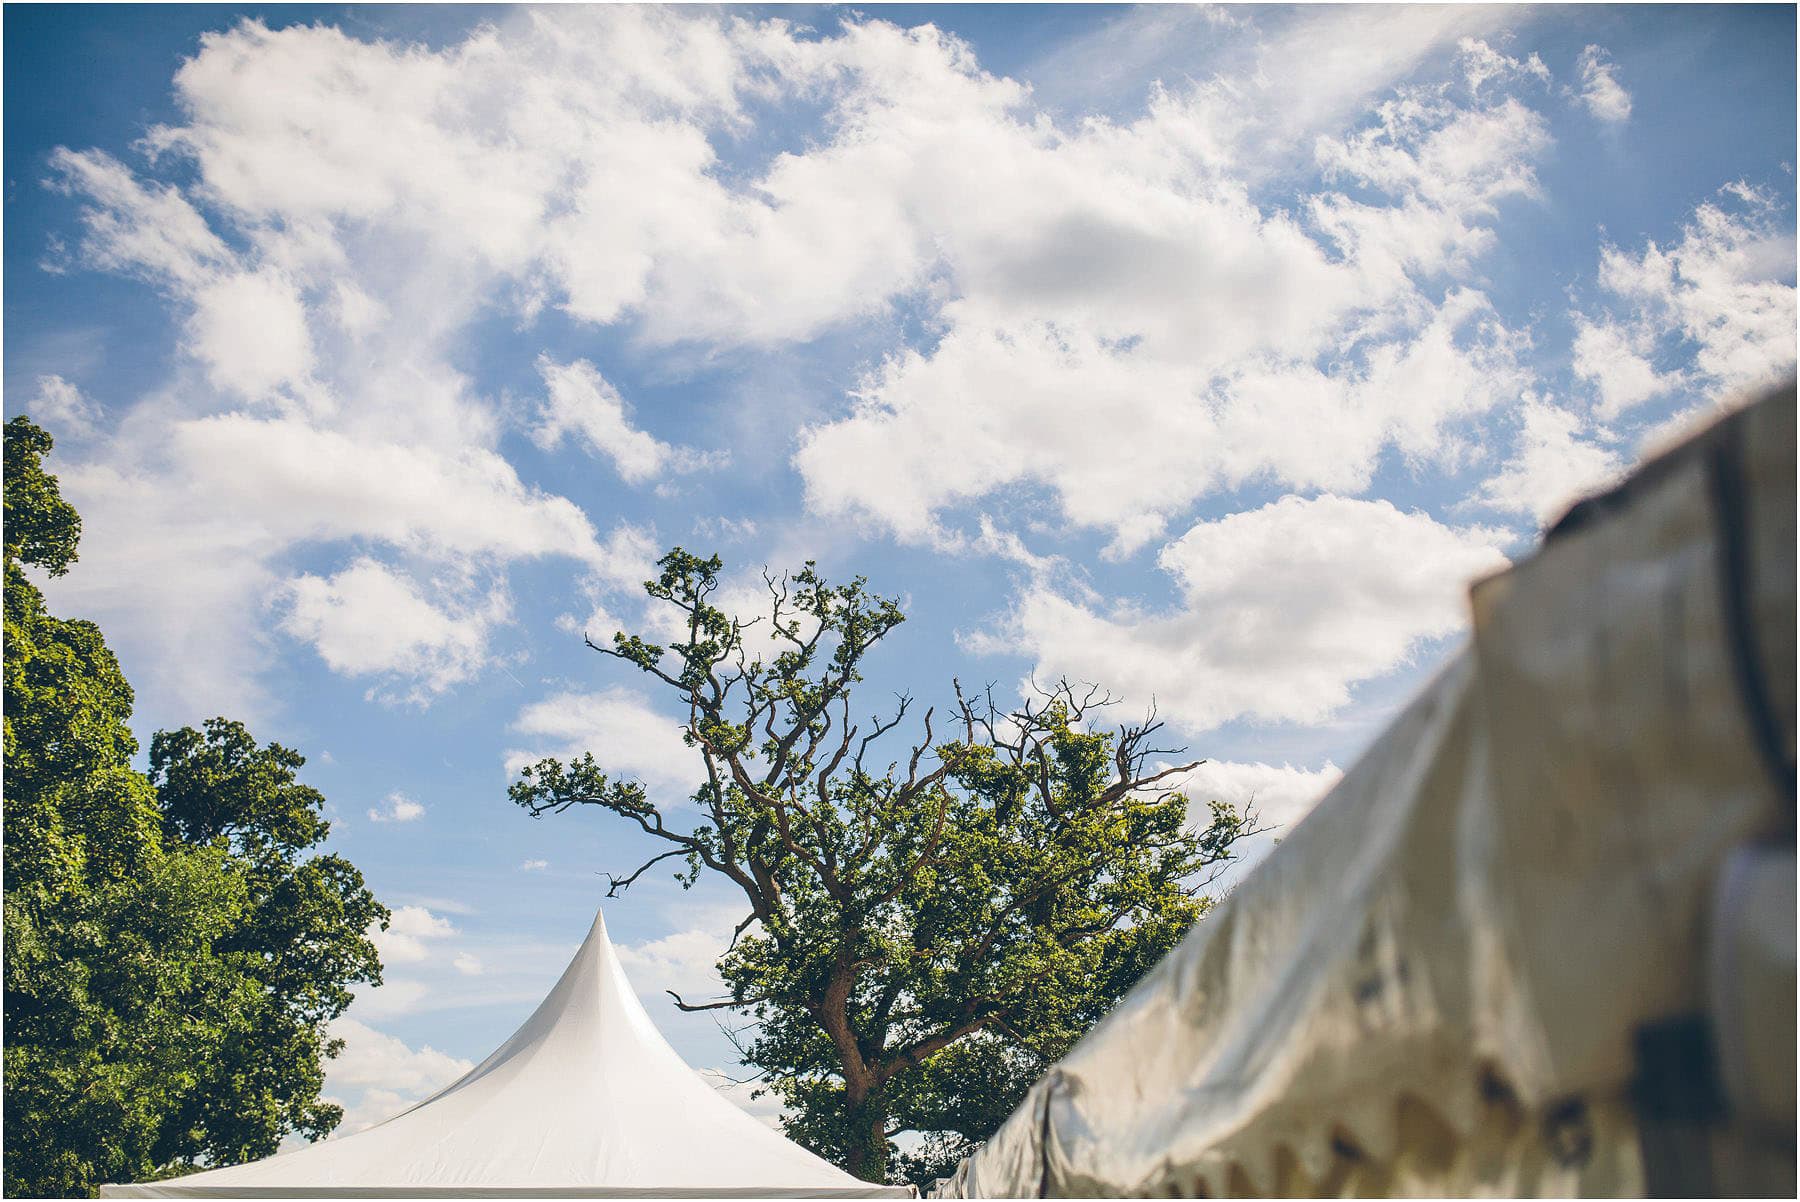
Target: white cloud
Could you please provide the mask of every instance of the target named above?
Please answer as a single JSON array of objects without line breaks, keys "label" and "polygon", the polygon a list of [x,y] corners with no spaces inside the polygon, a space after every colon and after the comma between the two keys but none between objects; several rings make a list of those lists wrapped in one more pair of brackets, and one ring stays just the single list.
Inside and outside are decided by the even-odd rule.
[{"label": "white cloud", "polygon": [[1523,78],[1532,78],[1548,85],[1551,73],[1540,57],[1534,52],[1522,60],[1506,55],[1481,38],[1463,37],[1458,43],[1464,77],[1470,92],[1478,92],[1488,81],[1511,81]]},{"label": "white cloud", "polygon": [[[325,27],[242,25],[207,37],[175,79],[181,123],[151,131],[144,174],[98,152],[58,151],[52,179],[82,204],[82,262],[151,280],[181,312],[187,372],[139,406],[110,450],[64,475],[96,536],[69,591],[126,643],[152,686],[255,713],[244,667],[270,662],[262,614],[382,698],[424,702],[478,674],[509,615],[506,571],[524,559],[562,557],[584,574],[566,628],[604,635],[619,623],[612,594],[645,578],[656,543],[637,527],[600,535],[579,508],[524,481],[501,452],[513,420],[549,449],[578,440],[634,483],[657,483],[705,458],[641,429],[596,360],[541,358],[546,402],[531,415],[504,411],[464,373],[466,330],[495,311],[526,324],[553,306],[577,323],[615,324],[642,346],[700,344],[695,355],[804,340],[905,302],[924,307],[933,340],[872,365],[846,410],[813,421],[794,456],[816,515],[860,520],[906,539],[1033,558],[961,507],[1005,493],[1049,502],[1062,526],[1103,531],[1116,559],[1185,526],[1200,500],[1249,487],[1361,494],[1391,453],[1415,470],[1477,463],[1489,414],[1534,392],[1525,331],[1507,326],[1478,287],[1505,206],[1533,200],[1550,131],[1528,102],[1549,72],[1497,31],[1514,19],[1492,9],[1299,10],[1220,24],[1217,71],[1170,71],[1131,118],[1051,121],[1024,83],[986,73],[969,47],[941,31],[857,20],[819,35],[785,23],[673,9],[522,11],[438,50],[358,39]],[[1701,208],[1675,247],[1607,252],[1600,279],[1619,311],[1578,316],[1574,363],[1608,419],[1678,387],[1743,388],[1793,367],[1792,237],[1747,187]],[[1531,431],[1483,495],[1512,512],[1609,463],[1609,444]],[[794,148],[746,163],[719,160],[760,113],[798,109],[823,118]],[[656,735],[642,754],[601,735],[614,769],[684,792],[692,752]],[[1187,15],[1123,14],[1103,34],[1130,56],[1157,55]],[[1053,594],[1071,620],[1152,637],[1161,618]],[[1590,46],[1580,67],[1590,104],[1630,107],[1605,53]],[[1252,184],[1280,168],[1321,168],[1328,185],[1274,205]],[[566,750],[591,742],[598,728],[529,708],[530,734]],[[661,730],[633,708],[614,691],[607,730]],[[1692,348],[1692,367],[1671,366],[1674,343]]]},{"label": "white cloud", "polygon": [[1216,81],[1210,92],[1216,118],[1207,132],[1216,143],[1216,157],[1256,176],[1289,165],[1315,134],[1350,125],[1367,102],[1451,47],[1476,40],[1518,20],[1518,14],[1487,5],[1441,5],[1256,7],[1147,5],[1121,9],[1090,32],[1059,43],[1027,70],[1035,95],[1059,106],[1099,107],[1103,112],[1142,101],[1143,79]]},{"label": "white cloud", "polygon": [[609,534],[592,581],[600,587],[625,590],[636,596],[642,596],[643,583],[658,576],[657,562],[665,548],[648,528],[621,523]]},{"label": "white cloud", "polygon": [[[1600,315],[1578,314],[1574,368],[1597,392],[1597,413],[1610,420],[1648,399],[1674,390],[1703,391],[1716,402],[1776,382],[1794,371],[1796,311],[1794,278],[1795,238],[1791,223],[1782,224],[1773,196],[1740,182],[1721,188],[1719,199],[1698,205],[1677,242],[1665,248],[1652,241],[1636,254],[1609,244],[1602,248],[1598,282],[1614,306]],[[1662,358],[1685,360],[1686,367],[1659,369],[1655,364]]]},{"label": "white cloud", "polygon": [[596,693],[563,692],[525,706],[509,729],[533,742],[531,749],[510,749],[504,760],[509,776],[540,757],[553,756],[567,760],[591,751],[600,767],[614,777],[641,781],[660,804],[680,804],[704,777],[698,751],[684,744],[681,724],[657,711],[643,694],[627,687],[614,687]]},{"label": "white cloud", "polygon": [[329,1024],[328,1037],[344,1041],[338,1057],[325,1062],[324,1097],[345,1106],[345,1116],[334,1136],[349,1135],[381,1121],[461,1077],[473,1068],[473,1062],[448,1055],[427,1045],[415,1049],[398,1038],[375,1029],[358,1020],[340,1016]]},{"label": "white cloud", "polygon": [[[428,944],[454,936],[458,933],[449,920],[433,913],[424,906],[405,905],[392,909],[386,930],[372,924],[368,932],[384,964],[397,963],[419,964],[429,959],[432,953]],[[390,982],[371,992],[371,996],[381,995],[390,986],[400,982]]]},{"label": "white cloud", "polygon": [[[1112,530],[1117,551],[1129,552],[1157,535],[1168,520],[1205,495],[1268,476],[1290,487],[1358,491],[1367,487],[1382,449],[1391,445],[1424,462],[1455,460],[1459,445],[1444,429],[1517,396],[1525,378],[1515,359],[1520,340],[1498,322],[1482,295],[1466,290],[1449,295],[1409,337],[1372,345],[1359,368],[1327,372],[1308,362],[1253,355],[1237,363],[1200,364],[1161,358],[1137,346],[1125,348],[1077,330],[1046,326],[1008,332],[955,326],[929,356],[909,351],[891,360],[866,383],[853,416],[806,432],[795,462],[806,479],[809,505],[823,512],[862,516],[914,541],[938,538],[939,511],[1008,485],[1034,483],[1051,490],[1069,523]],[[1120,444],[1120,431],[1155,430],[1158,437]]]},{"label": "white cloud", "polygon": [[169,281],[177,286],[195,288],[209,281],[233,259],[232,253],[191,203],[174,186],[141,184],[127,167],[102,151],[75,152],[59,147],[50,155],[51,185],[67,194],[80,195],[91,203],[80,214],[86,235],[83,252],[88,261],[98,268],[144,275],[157,282]]},{"label": "white cloud", "polygon": [[537,364],[549,394],[531,435],[540,448],[551,449],[571,434],[578,436],[593,451],[611,459],[622,478],[631,483],[644,483],[671,471],[686,471],[720,462],[684,448],[673,447],[632,426],[624,399],[590,362],[582,359],[563,365],[541,356]]},{"label": "white cloud", "polygon": [[141,185],[126,166],[102,151],[74,152],[60,147],[51,155],[52,186],[90,201],[81,214],[86,233],[80,250],[88,265],[139,275],[168,289],[188,311],[188,351],[203,364],[213,385],[250,401],[261,400],[278,387],[299,382],[311,368],[312,352],[304,307],[294,283],[277,270],[240,270],[240,258],[218,237],[201,213],[174,187]]},{"label": "white cloud", "polygon": [[1572,502],[1617,480],[1626,465],[1617,452],[1585,436],[1581,417],[1542,398],[1528,398],[1519,415],[1520,429],[1515,451],[1498,473],[1483,483],[1477,497],[1480,502],[1502,511],[1529,514],[1543,527],[1564,511]]},{"label": "white cloud", "polygon": [[[732,190],[718,180],[709,134],[742,128],[742,94],[846,89],[871,79],[895,96],[941,77],[953,86],[970,78],[957,46],[931,29],[906,33],[873,21],[815,43],[787,26],[649,9],[526,13],[437,52],[357,40],[323,26],[271,30],[253,21],[208,38],[175,79],[188,120],[152,131],[150,145],[194,160],[214,197],[245,217],[319,231],[323,254],[349,230],[406,221],[409,246],[431,247],[479,275],[527,282],[583,320],[609,323],[631,308],[643,315],[649,335],[663,341],[720,334],[760,341],[800,335],[874,306],[917,274],[917,238],[880,238],[854,218],[881,218],[877,183],[838,192],[813,188],[813,155],[779,161],[754,190]],[[263,99],[275,79],[289,98],[278,107]],[[379,97],[381,121],[369,120],[372,97]]]},{"label": "white cloud", "polygon": [[381,986],[357,992],[355,1004],[359,1016],[378,1019],[395,1017],[416,1012],[433,996],[434,992],[426,983],[414,979],[385,976]]},{"label": "white cloud", "polygon": [[1167,781],[1161,786],[1180,790],[1189,797],[1191,815],[1199,819],[1206,803],[1214,799],[1233,805],[1241,814],[1253,810],[1261,826],[1281,829],[1297,823],[1343,776],[1342,770],[1330,762],[1318,769],[1297,768],[1286,764],[1278,767],[1260,762],[1209,761],[1190,772]]},{"label": "white cloud", "polygon": [[434,911],[461,916],[469,916],[479,913],[477,908],[457,899],[425,895],[414,893],[398,893],[392,895],[395,899],[407,904],[418,905]]},{"label": "white cloud", "polygon": [[1495,30],[1507,19],[1502,12],[1482,6],[1333,7],[1303,8],[1295,22],[1264,49],[1261,75],[1274,100],[1287,102],[1293,108],[1271,118],[1278,128],[1297,132],[1346,123],[1363,104],[1411,73],[1434,51]]},{"label": "white cloud", "polygon": [[232,512],[192,505],[192,482],[118,462],[68,462],[57,467],[62,489],[83,517],[80,567],[48,589],[54,605],[94,617],[133,665],[131,680],[143,713],[227,712],[251,721],[268,713],[270,700],[254,669],[269,659],[258,619],[262,605],[280,582],[267,565],[268,531],[236,520]]},{"label": "white cloud", "polygon": [[371,808],[368,812],[369,820],[380,823],[402,823],[415,821],[423,817],[427,808],[398,790],[388,794],[380,808]]},{"label": "white cloud", "polygon": [[472,447],[451,451],[425,444],[363,438],[290,419],[258,420],[241,413],[178,424],[172,431],[173,467],[193,473],[207,499],[259,520],[284,540],[342,540],[363,537],[437,558],[567,556],[598,563],[605,559],[588,518],[572,503],[523,485],[512,467],[494,451]]},{"label": "white cloud", "polygon": [[[209,37],[176,78],[187,122],[153,131],[148,144],[196,163],[208,196],[256,227],[258,253],[294,269],[346,262],[354,236],[373,227],[401,240],[414,268],[420,251],[466,266],[462,280],[519,280],[588,321],[609,322],[633,310],[651,339],[762,343],[800,337],[873,310],[924,282],[942,257],[971,293],[995,249],[1004,268],[1018,241],[1070,233],[1069,220],[1115,222],[1138,206],[1102,200],[1133,175],[1170,186],[1144,219],[1159,226],[1180,215],[1183,175],[1220,117],[1216,88],[1162,95],[1144,123],[1061,134],[1035,118],[1022,85],[983,73],[968,46],[929,26],[904,31],[882,21],[854,21],[827,37],[805,37],[796,27],[653,10],[605,9],[526,14],[437,52],[357,41],[326,27],[267,28],[253,21]],[[1493,12],[1418,9],[1304,14],[1262,44],[1257,86],[1270,100],[1233,109],[1296,118],[1289,135],[1342,123],[1356,104],[1414,69],[1427,54],[1496,24]],[[801,153],[779,155],[735,189],[719,181],[710,136],[742,128],[742,97],[826,102],[830,135]],[[332,302],[359,329],[394,311],[372,286],[334,281]],[[231,259],[196,212],[182,255],[135,254],[134,263]],[[148,192],[125,175],[110,181],[112,211],[145,209]],[[272,78],[289,91],[279,107],[265,99]],[[380,97],[382,120],[369,120],[370,97]],[[1132,248],[1116,236],[1096,250]]]},{"label": "white cloud", "polygon": [[662,998],[664,991],[673,991],[690,1003],[702,1000],[714,1000],[724,995],[724,987],[714,967],[729,944],[729,930],[690,928],[645,943],[617,946],[619,957],[637,991],[648,998]]},{"label": "white cloud", "polygon": [[403,698],[418,704],[475,674],[484,664],[489,629],[510,617],[510,600],[499,588],[472,602],[441,606],[417,592],[411,580],[370,559],[362,559],[328,579],[305,574],[289,582],[283,597],[286,608],[280,625],[287,633],[311,643],[332,670],[346,676],[386,676],[413,684]]},{"label": "white cloud", "polygon": [[548,869],[549,865],[548,861],[543,859],[527,859],[521,863],[520,868],[525,871],[543,871]]},{"label": "white cloud", "polygon": [[268,270],[226,275],[195,289],[190,329],[192,350],[203,361],[213,386],[252,401],[263,399],[282,386],[304,380],[312,367],[313,353],[305,309],[294,283]]},{"label": "white cloud", "polygon": [[566,634],[591,638],[604,645],[621,623],[613,608],[621,595],[633,601],[642,601],[644,583],[658,576],[657,561],[663,549],[651,530],[622,523],[608,536],[600,563],[576,582],[577,592],[585,603],[585,612],[558,614],[556,627]]},{"label": "white cloud", "polygon": [[1596,411],[1604,418],[1616,418],[1629,409],[1680,388],[1684,382],[1680,372],[1660,372],[1651,358],[1656,354],[1656,331],[1646,323],[1616,322],[1607,318],[1589,319],[1578,315],[1575,319],[1577,332],[1572,349],[1575,375],[1591,382],[1597,393]]},{"label": "white cloud", "polygon": [[1577,60],[1582,84],[1579,96],[1588,111],[1599,120],[1615,124],[1628,120],[1632,110],[1632,97],[1614,76],[1616,66],[1605,49],[1596,45],[1587,45]]},{"label": "white cloud", "polygon": [[696,519],[693,528],[694,536],[721,544],[730,544],[743,542],[755,537],[758,530],[757,521],[748,517],[707,516]]},{"label": "white cloud", "polygon": [[375,988],[358,988],[351,1013],[370,1022],[436,1011],[510,1008],[514,1014],[526,1013],[544,997],[576,949],[574,945],[537,942],[518,930],[481,936],[462,932],[428,907],[396,907],[391,931],[375,937],[384,958],[384,984]]},{"label": "white cloud", "polygon": [[39,375],[36,381],[37,394],[26,410],[36,423],[47,430],[59,442],[90,437],[95,433],[102,415],[99,407],[76,386],[58,374]]},{"label": "white cloud", "polygon": [[[517,559],[565,556],[604,576],[618,569],[586,518],[571,502],[527,488],[499,455],[473,446],[440,450],[427,444],[380,441],[318,428],[299,418],[268,420],[240,414],[171,422],[165,400],[154,398],[139,405],[98,458],[59,466],[65,492],[85,517],[81,570],[57,581],[57,600],[94,617],[134,656],[134,684],[153,707],[180,712],[221,709],[253,719],[270,705],[255,670],[269,663],[270,644],[260,622],[299,622],[300,637],[321,638],[342,651],[345,670],[385,672],[381,693],[421,701],[465,676],[485,657],[485,638],[504,620],[505,591],[494,581],[484,595],[468,593],[470,575],[497,573]],[[355,545],[360,552],[335,575],[315,576],[300,588],[312,608],[295,615],[295,581],[280,566],[296,548],[323,544]],[[403,630],[382,630],[390,614],[355,612],[366,591],[376,600],[426,599],[443,617],[434,621],[415,603],[410,608],[433,633],[421,642]],[[383,669],[378,644],[390,636],[407,649]],[[480,626],[450,633],[443,620],[465,615]],[[376,558],[376,547],[404,556],[405,567]],[[425,674],[418,680],[399,679],[414,668]]]},{"label": "white cloud", "polygon": [[1318,144],[1319,165],[1330,175],[1344,174],[1397,197],[1413,195],[1440,210],[1471,216],[1490,214],[1498,201],[1510,196],[1533,196],[1538,193],[1533,163],[1551,143],[1546,121],[1511,96],[1491,106],[1466,109],[1456,106],[1441,91],[1410,87],[1377,107],[1378,124],[1341,139],[1321,139]]},{"label": "white cloud", "polygon": [[340,329],[354,338],[376,331],[390,314],[385,306],[352,281],[340,279],[332,286],[331,297],[325,307],[331,318]]},{"label": "white cloud", "polygon": [[1472,579],[1505,566],[1504,530],[1444,526],[1422,513],[1401,511],[1385,501],[1362,501],[1327,495],[1309,500],[1292,495],[1261,508],[1198,524],[1162,549],[1157,562],[1173,577],[1181,597],[1176,608],[1156,613],[1123,603],[1103,612],[1037,585],[1024,589],[1001,624],[966,640],[974,651],[1034,656],[1036,677],[1102,682],[1134,704],[1154,700],[1174,724],[1191,732],[1204,732],[1238,716],[1312,724],[1328,719],[1348,702],[1352,686],[1393,670],[1423,641],[1455,633],[1466,623],[1466,587]]},{"label": "white cloud", "polygon": [[[739,74],[719,23],[618,14],[619,39],[593,36],[595,21],[519,19],[439,55],[355,39],[319,26],[272,32],[254,22],[207,38],[175,79],[184,124],[151,131],[151,170],[184,157],[181,186],[147,181],[105,153],[60,150],[51,157],[52,184],[82,202],[79,263],[144,278],[168,294],[183,329],[176,378],[128,411],[118,437],[85,462],[64,464],[69,493],[89,521],[81,574],[59,583],[62,596],[98,618],[132,661],[147,709],[227,708],[253,718],[273,703],[256,674],[272,660],[260,617],[302,544],[386,545],[407,555],[408,592],[435,596],[437,579],[493,571],[524,557],[569,556],[604,575],[609,564],[589,522],[571,503],[524,486],[498,450],[504,426],[493,400],[476,394],[460,368],[463,329],[493,302],[530,304],[517,290],[549,259],[543,217],[573,155],[609,153],[605,134],[590,148],[538,110],[547,102],[579,130],[612,128],[595,110],[640,111],[629,132],[652,157],[674,102],[685,115],[731,113]],[[418,700],[466,678],[496,620],[472,637],[394,663],[390,677],[420,667],[422,681],[388,680],[392,693]],[[532,146],[509,158],[504,147],[520,141],[486,120],[497,97]],[[555,82],[563,73],[587,84],[576,97]],[[268,105],[270,80],[281,80],[289,100]],[[722,66],[725,76],[701,87],[700,77]]]}]

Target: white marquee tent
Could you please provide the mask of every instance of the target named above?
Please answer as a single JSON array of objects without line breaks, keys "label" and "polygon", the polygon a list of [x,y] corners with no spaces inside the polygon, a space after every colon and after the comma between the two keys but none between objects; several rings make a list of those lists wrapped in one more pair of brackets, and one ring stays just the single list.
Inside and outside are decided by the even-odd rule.
[{"label": "white marquee tent", "polygon": [[1616,491],[1577,506],[1535,555],[1472,589],[1472,641],[1278,848],[1033,1088],[995,1135],[934,1192],[943,1197],[1793,1195],[1795,1164],[1795,407],[1791,385],[1648,466]]},{"label": "white marquee tent", "polygon": [[598,914],[591,931],[555,987],[521,1028],[481,1064],[439,1093],[375,1127],[262,1160],[154,1183],[102,1186],[102,1197],[320,1198],[331,1197],[770,1197],[809,1198],[909,1196],[911,1189],[871,1185],[846,1174],[746,1114],[697,1076],[659,1034],[625,976]]}]

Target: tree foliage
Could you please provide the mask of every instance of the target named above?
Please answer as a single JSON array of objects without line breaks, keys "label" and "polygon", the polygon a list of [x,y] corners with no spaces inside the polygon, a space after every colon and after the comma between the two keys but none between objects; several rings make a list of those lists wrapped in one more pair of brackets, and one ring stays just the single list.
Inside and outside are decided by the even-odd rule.
[{"label": "tree foliage", "polygon": [[[789,1134],[867,1179],[929,1179],[990,1133],[1035,1078],[1176,942],[1205,908],[1204,889],[1253,820],[1214,802],[1196,830],[1185,797],[1161,784],[1196,765],[1158,766],[1157,721],[1097,730],[1106,697],[1061,683],[1011,712],[957,687],[948,720],[927,709],[918,742],[890,762],[878,750],[914,708],[907,697],[888,716],[856,722],[851,699],[866,655],[904,619],[896,603],[869,592],[863,579],[832,585],[813,566],[768,582],[769,612],[747,623],[714,605],[722,562],[674,549],[646,591],[678,612],[683,635],[666,646],[621,633],[594,649],[627,662],[673,691],[687,708],[686,734],[707,774],[693,799],[702,821],[679,830],[636,782],[608,779],[590,755],[525,768],[509,795],[535,817],[589,804],[626,818],[669,847],[628,875],[611,879],[616,893],[661,860],[684,860],[687,884],[710,872],[737,885],[749,907],[719,968],[730,997],[682,1008],[735,1010],[756,1020],[743,1054],[787,1105]],[[892,1139],[905,1130],[923,1134],[923,1150],[899,1157]]]},{"label": "tree foliage", "polygon": [[337,1125],[342,1111],[319,1100],[323,1060],[334,1053],[323,1027],[349,1003],[349,984],[379,981],[379,963],[364,930],[387,916],[348,861],[315,851],[328,832],[318,793],[295,780],[304,758],[274,743],[260,748],[243,725],[223,719],[153,737],[148,775],[131,766],[139,745],[128,727],[133,694],[97,626],[51,615],[25,566],[60,575],[74,563],[81,525],[41,462],[52,446],[49,434],[19,417],[7,424],[5,443],[5,1186],[7,1195],[89,1195],[103,1181],[132,1181],[271,1154],[289,1131],[317,1139]]}]

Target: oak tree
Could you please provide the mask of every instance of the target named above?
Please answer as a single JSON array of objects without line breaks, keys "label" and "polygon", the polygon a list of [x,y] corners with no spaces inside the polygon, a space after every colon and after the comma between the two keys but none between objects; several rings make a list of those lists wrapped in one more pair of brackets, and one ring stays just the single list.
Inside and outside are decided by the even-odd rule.
[{"label": "oak tree", "polygon": [[[947,711],[917,709],[906,696],[880,717],[858,716],[851,697],[867,657],[904,619],[895,602],[870,592],[864,579],[833,585],[810,563],[793,575],[767,576],[767,612],[745,621],[716,605],[722,562],[672,549],[647,593],[673,609],[681,634],[666,645],[622,633],[591,648],[636,668],[678,697],[705,780],[692,799],[699,822],[680,823],[635,781],[608,778],[591,754],[525,767],[509,795],[535,817],[585,805],[612,812],[668,846],[610,886],[617,893],[661,861],[681,861],[686,884],[712,873],[737,887],[747,909],[719,969],[730,996],[681,1008],[732,1010],[754,1020],[741,1052],[786,1105],[788,1133],[866,1179],[928,1180],[993,1131],[1033,1080],[1180,938],[1207,906],[1205,890],[1255,820],[1213,801],[1192,821],[1186,796],[1165,786],[1197,765],[1167,763],[1156,719],[1102,728],[1108,700],[1099,690],[1058,683],[1012,708],[956,686]],[[904,727],[915,733],[891,759],[884,747]],[[917,1132],[903,1154],[893,1140]]]}]

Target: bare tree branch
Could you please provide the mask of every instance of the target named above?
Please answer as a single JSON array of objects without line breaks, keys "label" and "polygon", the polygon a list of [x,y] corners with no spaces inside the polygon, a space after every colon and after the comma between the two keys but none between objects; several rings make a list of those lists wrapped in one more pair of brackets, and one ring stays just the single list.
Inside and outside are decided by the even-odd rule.
[{"label": "bare tree branch", "polygon": [[675,857],[688,855],[688,848],[676,848],[653,857],[623,879],[609,873],[605,874],[608,881],[607,898],[617,897],[618,893],[626,889],[649,868],[662,861]]},{"label": "bare tree branch", "polygon": [[740,1009],[756,1003],[748,1000],[741,1002],[731,999],[709,1003],[695,1004],[686,1003],[678,994],[671,990],[664,991],[672,998],[679,1009],[685,1012],[698,1012],[725,1009]]}]

